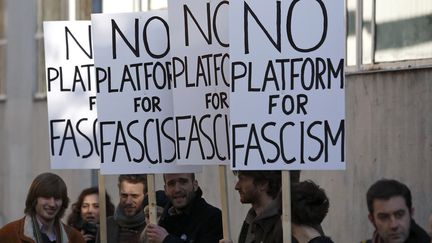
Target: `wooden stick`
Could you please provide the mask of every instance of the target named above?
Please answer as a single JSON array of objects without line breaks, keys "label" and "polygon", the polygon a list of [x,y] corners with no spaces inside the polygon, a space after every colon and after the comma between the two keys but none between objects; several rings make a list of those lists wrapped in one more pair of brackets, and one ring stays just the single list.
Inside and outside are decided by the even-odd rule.
[{"label": "wooden stick", "polygon": [[103,243],[107,243],[107,226],[106,222],[107,222],[106,208],[106,204],[105,197],[106,199],[105,180],[104,175],[101,175],[99,169],[98,172],[98,180],[99,200],[99,215],[100,219],[99,224],[99,234],[100,242]]},{"label": "wooden stick", "polygon": [[155,175],[153,174],[148,174],[147,177],[147,181],[148,191],[147,193],[148,197],[149,215],[149,219],[150,223],[155,224],[157,224],[157,206],[156,202],[155,183]]},{"label": "wooden stick", "polygon": [[220,191],[221,201],[222,215],[223,231],[223,235],[224,239],[229,240],[230,238],[229,217],[228,201],[227,192],[227,184],[226,169],[226,165],[219,165],[219,175]]},{"label": "wooden stick", "polygon": [[282,209],[283,213],[282,217],[283,237],[283,242],[286,243],[290,243],[292,242],[291,233],[291,202],[290,181],[290,175],[289,171],[284,170],[283,172],[282,170]]}]

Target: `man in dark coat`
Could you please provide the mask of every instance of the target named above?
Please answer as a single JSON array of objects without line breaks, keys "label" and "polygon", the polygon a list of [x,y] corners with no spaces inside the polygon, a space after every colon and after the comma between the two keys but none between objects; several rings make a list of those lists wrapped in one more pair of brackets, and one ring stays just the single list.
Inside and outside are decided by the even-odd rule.
[{"label": "man in dark coat", "polygon": [[202,193],[194,174],[164,174],[165,192],[169,202],[160,218],[159,225],[151,224],[147,225],[145,232],[149,241],[156,243],[188,243],[216,243],[223,237],[222,228],[222,222],[221,211],[215,207],[207,203],[202,197]]},{"label": "man in dark coat", "polygon": [[414,212],[412,205],[411,193],[408,187],[399,181],[386,179],[382,179],[373,184],[369,189],[367,193],[367,202],[369,213],[368,218],[375,228],[375,230],[372,239],[362,242],[375,243],[430,243],[431,240],[427,233],[415,223],[412,217]]}]

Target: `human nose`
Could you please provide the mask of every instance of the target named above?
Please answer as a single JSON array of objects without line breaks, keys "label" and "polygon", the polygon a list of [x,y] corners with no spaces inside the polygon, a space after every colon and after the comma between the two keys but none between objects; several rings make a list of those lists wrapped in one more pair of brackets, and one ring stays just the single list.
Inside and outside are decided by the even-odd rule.
[{"label": "human nose", "polygon": [[96,211],[95,207],[94,206],[90,206],[88,209],[88,212],[93,213]]},{"label": "human nose", "polygon": [[239,190],[240,188],[239,181],[237,181],[235,185],[235,190]]},{"label": "human nose", "polygon": [[390,228],[394,230],[395,230],[399,227],[400,223],[399,220],[400,222],[400,220],[393,216],[391,216],[390,219]]},{"label": "human nose", "polygon": [[181,186],[179,182],[178,184],[177,181],[174,186],[174,191],[177,192],[181,190]]},{"label": "human nose", "polygon": [[56,201],[54,197],[50,197],[50,199],[49,197],[47,201],[48,205],[53,206],[55,206],[55,203]]},{"label": "human nose", "polygon": [[133,196],[127,196],[126,201],[127,204],[131,204],[133,202],[132,197]]}]

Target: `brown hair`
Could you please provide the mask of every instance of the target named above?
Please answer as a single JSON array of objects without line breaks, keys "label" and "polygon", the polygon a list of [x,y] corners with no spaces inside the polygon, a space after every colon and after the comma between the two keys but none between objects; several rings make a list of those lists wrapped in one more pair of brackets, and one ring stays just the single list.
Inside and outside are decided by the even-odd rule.
[{"label": "brown hair", "polygon": [[55,174],[51,173],[42,173],[35,178],[32,183],[29,189],[26,200],[24,213],[31,215],[35,215],[36,213],[35,208],[37,204],[37,200],[39,197],[48,198],[54,197],[56,199],[61,199],[62,203],[61,208],[56,216],[57,219],[63,218],[62,217],[69,204],[69,199],[67,195],[67,188],[65,183],[62,178]]},{"label": "brown hair", "polygon": [[147,176],[144,174],[129,174],[125,175],[120,175],[118,178],[118,185],[119,191],[121,187],[121,183],[124,181],[134,184],[142,183],[144,186],[144,192],[142,193],[146,194],[147,192]]},{"label": "brown hair", "polygon": [[[72,211],[67,220],[67,224],[76,228],[77,228],[78,224],[81,219],[81,207],[83,203],[85,197],[89,195],[95,194],[99,195],[99,191],[98,187],[91,187],[83,190],[79,196],[76,202],[72,204]],[[115,207],[113,203],[112,204],[111,199],[107,192],[105,193],[106,211],[106,216],[108,217],[113,215],[114,213]]]},{"label": "brown hair", "polygon": [[234,175],[242,175],[253,178],[253,182],[255,185],[259,184],[268,183],[268,188],[266,192],[266,193],[274,199],[276,198],[281,188],[281,171],[272,170],[262,171],[251,170],[249,171],[233,171]]},{"label": "brown hair", "polygon": [[330,206],[329,200],[324,190],[317,184],[310,180],[307,180],[291,185],[291,210],[292,214],[291,219],[293,223],[301,225],[307,225],[319,230],[321,222],[323,221],[327,214]]}]

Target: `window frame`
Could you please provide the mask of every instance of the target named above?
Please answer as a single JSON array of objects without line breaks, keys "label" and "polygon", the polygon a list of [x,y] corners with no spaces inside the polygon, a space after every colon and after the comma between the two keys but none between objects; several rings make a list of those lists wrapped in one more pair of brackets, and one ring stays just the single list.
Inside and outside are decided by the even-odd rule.
[{"label": "window frame", "polygon": [[[36,45],[36,56],[37,74],[36,79],[35,90],[33,95],[34,101],[45,101],[47,97],[46,85],[45,62],[44,42],[43,29],[43,21],[45,21],[44,10],[44,0],[37,0],[37,14],[36,25],[37,23],[36,32],[34,38]],[[59,21],[64,20],[77,20],[90,19],[91,10],[93,1],[85,0],[58,0],[60,5],[60,14]],[[75,10],[71,12],[75,14],[75,16],[69,16],[69,8],[74,7],[72,6],[76,6]]]},{"label": "window frame", "polygon": [[6,93],[6,74],[7,70],[6,53],[7,42],[6,31],[6,25],[5,27],[6,21],[6,7],[5,0],[0,0],[0,10],[1,12],[0,16],[4,19],[0,19],[2,27],[0,28],[3,32],[4,33],[0,33],[0,48],[3,51],[1,56],[0,57],[0,65],[2,66],[0,69],[0,102],[5,102],[7,98]]},{"label": "window frame", "polygon": [[[399,70],[418,69],[432,68],[432,57],[430,58],[392,61],[377,63],[375,61],[375,53],[376,31],[376,0],[370,0],[372,5],[371,22],[371,64],[363,64],[363,29],[364,25],[363,12],[363,0],[356,0],[355,23],[355,40],[356,48],[355,52],[356,56],[356,63],[350,66],[346,65],[346,74],[372,73],[381,72],[395,71]],[[348,25],[348,14],[346,14],[346,25]],[[348,12],[347,5],[347,0],[345,0],[346,12]],[[346,43],[347,48],[347,44],[348,34],[345,39]]]}]

